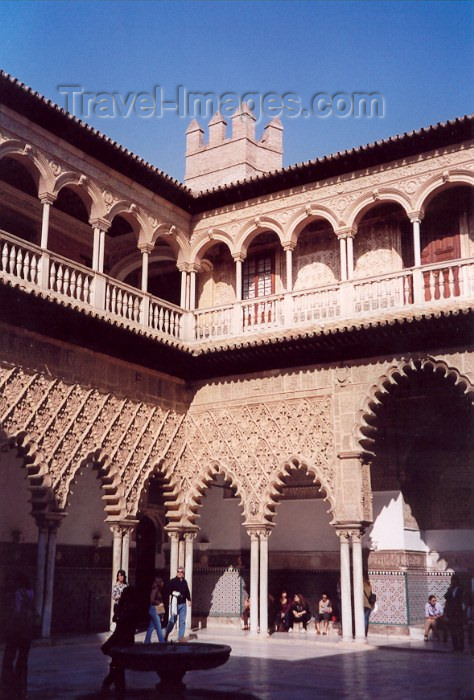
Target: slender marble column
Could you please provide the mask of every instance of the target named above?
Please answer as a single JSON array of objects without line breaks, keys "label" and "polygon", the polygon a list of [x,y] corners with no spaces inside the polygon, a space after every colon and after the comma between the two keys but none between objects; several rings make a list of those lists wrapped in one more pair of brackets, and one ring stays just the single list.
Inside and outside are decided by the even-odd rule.
[{"label": "slender marble column", "polygon": [[41,248],[46,250],[48,248],[49,226],[50,209],[52,201],[44,196],[41,200],[42,204],[42,217],[41,240]]},{"label": "slender marble column", "polygon": [[180,305],[182,309],[186,309],[187,307],[186,299],[187,281],[187,274],[186,270],[182,269],[181,272],[181,284],[180,301]]},{"label": "slender marble column", "polygon": [[344,641],[352,640],[353,636],[352,631],[352,614],[351,591],[350,564],[350,549],[349,534],[343,531],[338,533],[340,540],[340,571],[341,577],[340,581],[342,628],[342,636]]},{"label": "slender marble column", "polygon": [[190,273],[190,296],[189,309],[194,310],[196,306],[196,279],[197,273],[193,269]]},{"label": "slender marble column", "polygon": [[105,231],[101,229],[99,233],[99,247],[98,251],[97,272],[103,273],[104,264],[105,248]]},{"label": "slender marble column", "polygon": [[352,532],[353,576],[354,606],[355,636],[356,641],[365,641],[365,623],[363,601],[363,577],[362,554],[361,533]]},{"label": "slender marble column", "polygon": [[263,530],[259,532],[260,540],[260,634],[264,636],[268,636],[268,539],[270,532]]},{"label": "slender marble column", "polygon": [[142,254],[142,266],[141,287],[141,291],[146,292],[148,291],[148,280],[149,258],[149,251],[143,249]]},{"label": "slender marble column", "polygon": [[43,637],[50,637],[51,631],[52,610],[53,602],[54,581],[57,533],[58,525],[55,523],[49,525],[49,533],[47,554],[44,601],[41,633]]},{"label": "slender marble column", "polygon": [[100,237],[100,227],[94,227],[93,232],[93,249],[92,268],[94,271],[98,271],[99,263],[99,259]]},{"label": "slender marble column", "polygon": [[236,272],[236,287],[235,291],[236,295],[236,300],[241,302],[242,298],[242,273],[243,261],[239,258],[235,258]]},{"label": "slender marble column", "polygon": [[413,233],[414,262],[414,267],[419,267],[421,264],[421,230],[420,226],[421,222],[420,219],[412,219]]},{"label": "slender marble column", "polygon": [[129,575],[129,554],[131,531],[131,527],[124,527],[123,532],[122,540],[121,563],[121,568],[126,572],[127,578],[127,582]]},{"label": "slender marble column", "polygon": [[347,249],[346,242],[347,238],[344,236],[339,236],[340,252],[340,273],[341,281],[347,281]]},{"label": "slender marble column", "polygon": [[287,293],[291,293],[293,290],[293,248],[286,248],[286,289]]},{"label": "slender marble column", "polygon": [[[195,532],[188,532],[184,534],[185,548],[185,577],[192,597],[193,562],[193,544],[196,534]],[[192,626],[192,606],[188,604],[186,614],[186,633],[188,634]]]},{"label": "slender marble column", "polygon": [[178,562],[179,532],[169,532],[170,546],[170,578],[174,578],[177,574]]},{"label": "slender marble column", "polygon": [[353,240],[353,236],[349,235],[346,240],[347,244],[347,261],[348,279],[351,280],[353,279],[354,269]]},{"label": "slender marble column", "polygon": [[35,607],[37,615],[42,616],[43,608],[44,590],[48,543],[48,529],[45,524],[41,523],[38,527],[37,563],[35,598]]},{"label": "slender marble column", "polygon": [[185,565],[185,543],[184,539],[180,539],[178,545],[178,566],[180,567],[184,567]]},{"label": "slender marble column", "polygon": [[256,634],[258,633],[258,598],[258,583],[259,573],[258,569],[259,561],[259,537],[255,532],[251,532],[250,535],[251,542],[250,567],[250,629],[251,633]]},{"label": "slender marble column", "polygon": [[[122,529],[120,525],[115,524],[110,527],[113,535],[112,558],[112,574],[111,591],[116,582],[117,574],[122,567]],[[110,623],[112,626],[113,608],[113,602],[111,596],[110,611]]]}]

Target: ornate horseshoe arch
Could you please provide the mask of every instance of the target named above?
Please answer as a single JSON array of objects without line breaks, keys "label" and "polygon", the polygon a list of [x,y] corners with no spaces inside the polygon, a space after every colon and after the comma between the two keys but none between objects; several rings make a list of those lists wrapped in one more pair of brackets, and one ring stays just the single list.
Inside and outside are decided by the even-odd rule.
[{"label": "ornate horseshoe arch", "polygon": [[458,388],[460,395],[467,396],[470,401],[474,401],[474,387],[468,377],[464,376],[455,368],[448,365],[445,361],[428,357],[420,359],[411,359],[407,361],[403,361],[389,369],[370,389],[357,416],[353,437],[355,443],[360,445],[363,449],[371,452],[374,444],[378,412],[394,389],[416,372],[430,372],[439,376]]},{"label": "ornate horseshoe arch", "polygon": [[319,469],[317,465],[313,465],[303,457],[293,456],[282,464],[274,474],[269,488],[262,499],[263,503],[262,509],[265,519],[272,524],[276,509],[280,502],[281,490],[284,484],[283,479],[296,469],[305,468],[307,473],[311,475],[321,491],[325,492],[324,500],[328,502],[330,506],[327,512],[334,516],[335,501],[333,489]]}]

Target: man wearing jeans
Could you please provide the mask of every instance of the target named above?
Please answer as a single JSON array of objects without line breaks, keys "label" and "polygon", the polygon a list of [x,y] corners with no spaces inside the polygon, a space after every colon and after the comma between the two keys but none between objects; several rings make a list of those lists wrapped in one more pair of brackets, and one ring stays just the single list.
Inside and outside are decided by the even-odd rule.
[{"label": "man wearing jeans", "polygon": [[167,640],[169,635],[173,629],[178,617],[178,641],[182,641],[185,633],[186,619],[186,600],[189,607],[191,604],[191,597],[188,585],[185,579],[184,567],[178,567],[176,577],[170,580],[166,588],[166,594],[169,595],[169,621],[165,631],[165,639]]}]

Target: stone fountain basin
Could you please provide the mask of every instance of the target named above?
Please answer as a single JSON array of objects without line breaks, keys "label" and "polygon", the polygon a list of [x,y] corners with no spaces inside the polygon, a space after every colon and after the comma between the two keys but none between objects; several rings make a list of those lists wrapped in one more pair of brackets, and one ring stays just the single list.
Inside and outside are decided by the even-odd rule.
[{"label": "stone fountain basin", "polygon": [[180,644],[169,643],[163,644],[158,643],[146,644],[138,643],[133,645],[113,647],[109,652],[114,662],[126,669],[138,671],[155,671],[160,677],[162,686],[171,686],[180,684],[185,673],[189,671],[215,668],[227,662],[231,652],[231,646],[218,644],[191,642],[192,643]]}]

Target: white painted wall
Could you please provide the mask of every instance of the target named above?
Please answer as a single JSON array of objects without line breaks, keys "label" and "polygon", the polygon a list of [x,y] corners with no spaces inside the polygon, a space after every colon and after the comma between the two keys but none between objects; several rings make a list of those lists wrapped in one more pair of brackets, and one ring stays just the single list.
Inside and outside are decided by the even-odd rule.
[{"label": "white painted wall", "polygon": [[372,526],[367,530],[365,539],[370,549],[379,550],[403,550],[405,545],[404,534],[403,501],[402,494],[398,491],[387,491],[373,493],[373,508],[374,522]]},{"label": "white painted wall", "polygon": [[82,469],[82,474],[78,476],[77,483],[72,485],[73,492],[70,496],[67,509],[67,515],[58,531],[58,544],[75,545],[92,545],[94,533],[100,535],[102,542],[102,546],[112,546],[112,535],[110,529],[105,522],[104,502],[101,498],[102,493],[100,481],[97,477],[97,472],[91,467]]},{"label": "white painted wall", "polygon": [[275,551],[311,552],[318,551],[339,551],[339,540],[336,535],[334,528],[330,525],[331,515],[327,513],[330,504],[320,499],[315,500],[283,501],[277,506],[274,520],[275,526],[269,539],[269,549]]},{"label": "white painted wall", "polygon": [[[276,507],[275,524],[269,539],[269,549],[275,551],[338,551],[339,543],[333,527],[329,524],[331,517],[327,512],[329,505],[320,499],[303,501],[283,501]],[[237,499],[223,499],[223,489],[210,486],[203,497],[198,524],[201,530],[197,537],[197,543],[205,537],[209,540],[209,548],[223,550],[249,549],[250,541],[246,531],[242,524],[243,520],[242,510]],[[220,478],[216,483],[223,484]]]},{"label": "white painted wall", "polygon": [[29,543],[37,542],[38,530],[34,520],[31,515],[30,495],[26,470],[23,466],[23,461],[16,457],[16,451],[11,450],[0,453],[0,541],[7,542],[12,542],[12,531],[17,529],[21,534],[21,541]]}]

